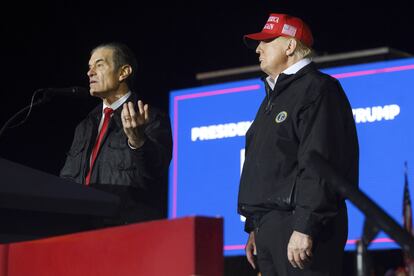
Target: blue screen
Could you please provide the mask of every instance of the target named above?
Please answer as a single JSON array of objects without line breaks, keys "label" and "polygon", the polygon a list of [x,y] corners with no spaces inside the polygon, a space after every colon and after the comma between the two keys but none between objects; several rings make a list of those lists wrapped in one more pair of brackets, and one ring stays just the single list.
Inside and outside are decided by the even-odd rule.
[{"label": "blue screen", "polygon": [[[170,115],[172,120],[174,148],[169,181],[169,217],[198,216],[224,217],[224,252],[227,256],[244,254],[244,246],[248,236],[243,230],[244,225],[243,218],[237,214],[237,200],[239,180],[244,158],[245,133],[254,119],[256,112],[265,94],[263,83],[258,79],[252,79],[172,91],[170,95]],[[402,205],[404,178],[404,162],[414,165],[414,58],[325,69],[321,71],[339,79],[351,103],[356,123],[360,147],[360,188],[398,222],[402,224]],[[364,219],[363,214],[348,201],[349,233],[346,249],[350,250],[355,248],[355,241],[361,237]],[[399,247],[385,234],[381,232],[369,247],[373,249],[384,249]]]}]

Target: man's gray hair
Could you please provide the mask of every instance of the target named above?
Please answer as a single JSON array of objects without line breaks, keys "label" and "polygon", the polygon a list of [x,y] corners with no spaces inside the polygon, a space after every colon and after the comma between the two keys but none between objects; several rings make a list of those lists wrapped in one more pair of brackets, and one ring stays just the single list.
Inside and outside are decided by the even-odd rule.
[{"label": "man's gray hair", "polygon": [[111,42],[109,43],[104,43],[99,45],[92,50],[91,53],[92,54],[98,49],[104,48],[108,48],[113,50],[113,60],[115,69],[118,69],[125,65],[130,65],[132,69],[131,74],[125,79],[129,89],[133,90],[134,86],[134,81],[137,68],[137,62],[134,54],[130,48],[123,43],[115,42]]}]

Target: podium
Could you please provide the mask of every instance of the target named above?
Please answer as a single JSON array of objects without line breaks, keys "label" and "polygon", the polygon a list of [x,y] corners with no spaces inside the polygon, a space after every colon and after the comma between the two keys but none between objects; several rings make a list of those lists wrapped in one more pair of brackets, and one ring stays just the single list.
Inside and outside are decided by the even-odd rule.
[{"label": "podium", "polygon": [[92,218],[110,217],[116,214],[119,204],[119,198],[111,194],[82,185],[36,170],[0,158],[0,173],[1,177],[0,198],[0,276],[19,276],[23,275],[40,276],[78,276],[149,275],[165,275],[174,276],[189,275],[220,276],[223,272],[223,222],[222,218],[191,217],[169,220],[160,220],[92,230],[81,227]]},{"label": "podium", "polygon": [[90,222],[99,217],[111,217],[115,214],[119,205],[119,198],[114,195],[98,190],[52,175],[0,158],[0,175],[1,179],[0,192],[0,243],[28,240],[80,231],[90,228]]},{"label": "podium", "polygon": [[197,217],[186,217],[172,220],[160,220],[96,230],[25,242],[13,243],[0,247],[0,276],[19,276],[23,275],[40,276],[111,276],[115,275],[130,276],[136,276],[140,275],[153,276],[165,275],[172,276],[196,275],[211,276],[221,276],[223,272],[223,220],[219,218]]}]

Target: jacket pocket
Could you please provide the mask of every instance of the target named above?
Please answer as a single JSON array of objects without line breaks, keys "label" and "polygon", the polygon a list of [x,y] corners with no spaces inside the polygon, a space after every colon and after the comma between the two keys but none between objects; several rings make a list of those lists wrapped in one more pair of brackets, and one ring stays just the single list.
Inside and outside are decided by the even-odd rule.
[{"label": "jacket pocket", "polygon": [[113,169],[116,169],[120,171],[124,171],[133,170],[133,165],[130,154],[129,153],[130,149],[126,141],[120,141],[114,140],[116,141],[111,141],[108,145],[108,157],[108,164],[110,164]]},{"label": "jacket pocket", "polygon": [[282,182],[279,182],[279,184],[272,194],[268,200],[270,204],[271,203],[275,204],[277,209],[286,210],[292,210],[295,208],[296,204],[296,188],[297,176],[294,176],[289,178]]},{"label": "jacket pocket", "polygon": [[108,151],[105,157],[105,162],[108,167],[107,172],[103,172],[106,174],[111,173],[107,176],[115,183],[117,183],[120,185],[133,185],[135,181],[136,177],[136,172],[137,168],[134,162],[131,154],[131,150],[126,140],[115,140],[111,141],[108,145]]}]

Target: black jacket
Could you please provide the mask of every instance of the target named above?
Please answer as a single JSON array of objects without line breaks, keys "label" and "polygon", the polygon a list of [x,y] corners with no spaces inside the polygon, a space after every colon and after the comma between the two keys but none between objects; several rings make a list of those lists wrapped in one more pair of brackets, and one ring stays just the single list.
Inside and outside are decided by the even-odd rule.
[{"label": "black jacket", "polygon": [[265,80],[266,96],[257,113],[255,120],[246,134],[245,161],[240,182],[238,202],[238,212],[247,218],[245,226],[245,231],[250,232],[254,227],[253,219],[273,209],[290,210],[294,212],[294,230],[311,235],[315,235],[321,225],[329,219],[335,216],[343,201],[321,177],[309,168],[308,163],[312,154],[317,154],[328,162],[348,181],[358,186],[358,144],[355,124],[351,108],[346,96],[339,82],[335,79],[316,70],[313,62],[292,75],[280,74],[273,92]]},{"label": "black jacket", "polygon": [[[161,217],[162,205],[166,203],[163,197],[166,190],[165,182],[172,153],[172,143],[170,122],[168,116],[154,108],[150,107],[150,119],[145,128],[146,141],[142,147],[135,150],[130,148],[127,142],[127,138],[123,130],[121,119],[122,105],[113,114],[95,162],[91,177],[90,186],[118,195],[121,199],[122,206],[120,206],[119,223],[144,220]],[[89,168],[90,155],[96,139],[102,114],[102,104],[100,104],[77,126],[72,145],[67,155],[66,162],[60,173],[61,177],[69,178],[82,185]],[[132,94],[127,102],[131,101],[136,105],[138,98],[136,94]]]}]

